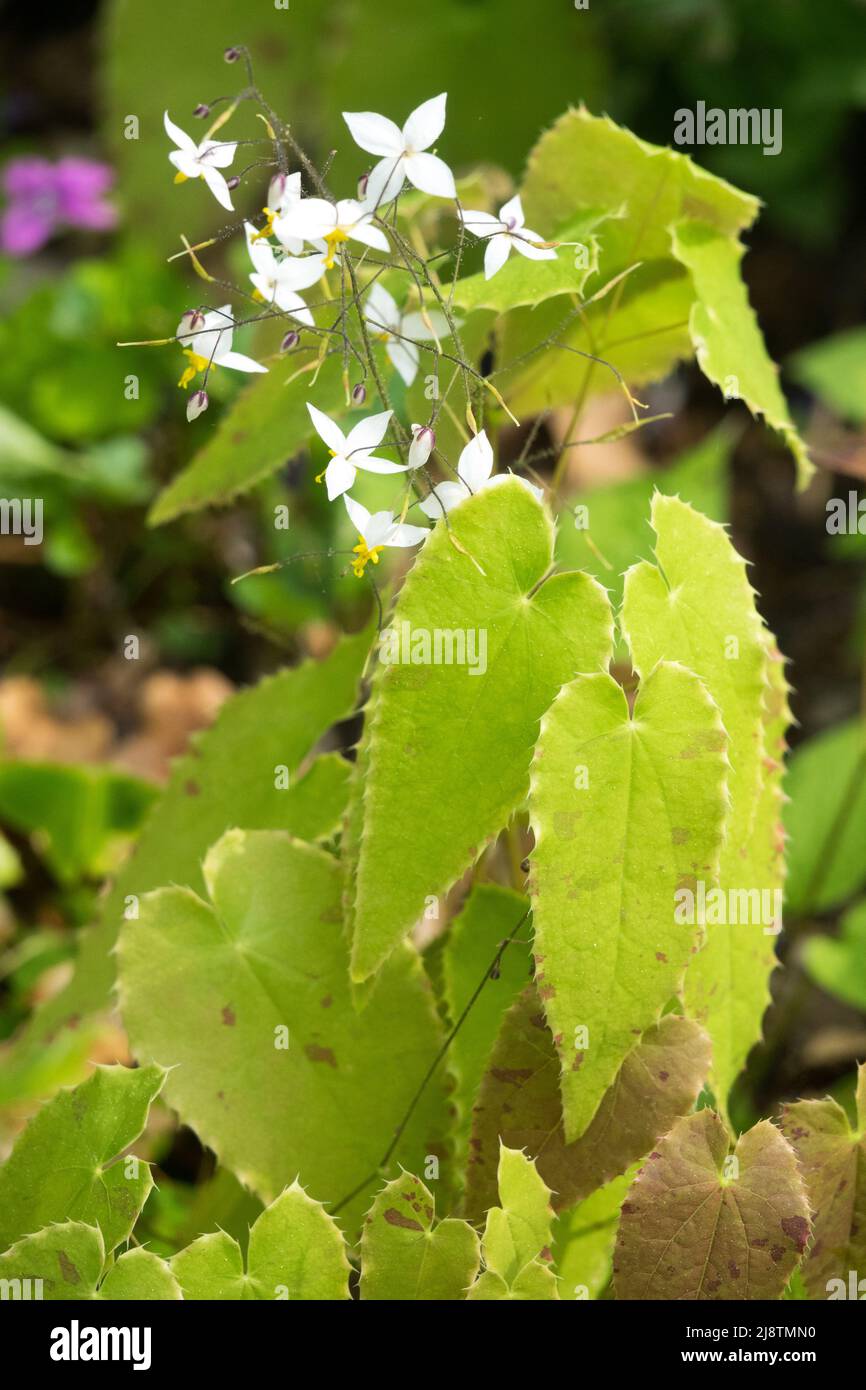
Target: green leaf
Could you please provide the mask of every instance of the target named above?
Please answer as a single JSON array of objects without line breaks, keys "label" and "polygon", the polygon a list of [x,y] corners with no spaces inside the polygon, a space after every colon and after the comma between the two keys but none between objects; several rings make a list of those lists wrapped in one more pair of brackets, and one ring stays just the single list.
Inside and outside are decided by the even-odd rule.
[{"label": "green leaf", "polygon": [[[204,872],[211,905],[186,888],[164,888],[142,899],[140,920],[125,923],[119,941],[119,989],[124,1020],[136,1055],[172,1066],[166,1085],[166,1099],[243,1182],[267,1202],[297,1176],[317,1199],[337,1203],[372,1173],[441,1044],[441,1027],[418,955],[408,944],[395,953],[359,1014],[352,1006],[340,906],[340,871],[334,858],[281,832],[228,832],[206,856]],[[394,1161],[423,1166],[443,1128],[443,1095],[436,1084],[427,1088],[396,1153]],[[345,1209],[348,1223],[360,1219],[366,1204],[362,1193]]]},{"label": "green leaf", "polygon": [[858,1129],[853,1131],[842,1108],[833,1099],[799,1101],[783,1107],[780,1119],[781,1129],[797,1155],[806,1185],[813,1216],[813,1236],[802,1270],[807,1293],[814,1299],[825,1299],[831,1293],[830,1280],[842,1280],[847,1297],[850,1271],[856,1271],[858,1279],[863,1278],[866,1265],[866,1066],[861,1066],[858,1073],[857,1102]]},{"label": "green leaf", "polygon": [[[49,1226],[20,1240],[0,1257],[0,1282],[20,1280],[32,1298],[41,1297],[47,1301],[112,1300],[179,1300],[181,1293],[167,1266],[155,1255],[143,1249],[132,1250],[120,1256],[100,1283],[105,1257],[103,1239],[98,1227],[72,1220]],[[37,1279],[42,1281],[40,1293],[35,1292]]]},{"label": "green leaf", "polygon": [[584,574],[545,577],[552,561],[553,529],[546,512],[517,481],[508,480],[468,499],[452,513],[449,530],[439,522],[401,589],[390,627],[401,643],[404,631],[431,646],[436,634],[464,633],[467,653],[485,654],[473,664],[381,664],[365,749],[356,768],[358,797],[350,846],[357,845],[352,971],[358,982],[373,974],[423,911],[427,897],[446,891],[510,817],[526,795],[530,757],[539,718],[565,680],[579,670],[598,670],[610,657],[610,609],[601,587]]},{"label": "green leaf", "polygon": [[556,1279],[549,1265],[553,1214],[550,1205],[550,1193],[530,1159],[520,1151],[508,1149],[503,1145],[500,1149],[498,1165],[498,1184],[501,1206],[488,1210],[482,1246],[485,1269],[467,1296],[471,1300],[530,1299],[535,1301],[557,1299]]},{"label": "green leaf", "polygon": [[557,1054],[535,988],[529,987],[506,1014],[474,1108],[465,1208],[467,1217],[476,1221],[495,1200],[495,1161],[500,1143],[525,1150],[534,1160],[539,1174],[552,1191],[555,1210],[568,1207],[588,1196],[646,1154],[677,1118],[690,1110],[699,1096],[709,1063],[709,1041],[695,1023],[671,1013],[649,1029],[625,1059],[587,1131],[573,1143],[566,1143],[563,1127]]},{"label": "green leaf", "polygon": [[[502,955],[497,979],[488,978],[448,1051],[447,1064],[456,1084],[451,1099],[456,1109],[456,1126],[451,1136],[456,1172],[463,1173],[472,1125],[472,1107],[505,1011],[521,991],[529,975],[531,960],[528,944],[518,938],[529,936],[528,930],[519,933]],[[460,913],[452,923],[442,949],[444,995],[450,1023],[454,1026],[493,962],[498,948],[527,910],[525,897],[494,884],[479,884],[474,887]]]},{"label": "green leaf", "polygon": [[109,1269],[100,1286],[97,1297],[108,1301],[180,1301],[182,1297],[181,1289],[168,1264],[154,1253],[144,1248],[135,1248],[122,1255]]},{"label": "green leaf", "polygon": [[826,991],[863,1012],[866,1012],[866,903],[861,902],[842,917],[838,938],[821,935],[811,936],[805,942],[803,948],[803,963],[811,978]]},{"label": "green leaf", "polygon": [[866,420],[866,329],[859,327],[837,334],[809,346],[796,354],[789,364],[792,376],[805,386],[842,419],[861,426]]},{"label": "green leaf", "polygon": [[[759,210],[758,200],[700,168],[685,154],[647,143],[605,117],[594,117],[582,106],[567,112],[541,137],[530,156],[522,196],[527,223],[542,232],[553,232],[579,208],[627,206],[628,219],[614,226],[631,260],[670,256],[669,226],[685,216],[699,216],[730,237],[752,224]],[[640,230],[640,242],[636,244],[636,230]]]},{"label": "green leaf", "polygon": [[714,384],[743,401],[754,415],[763,417],[769,427],[778,432],[796,460],[798,485],[805,488],[814,470],[806,448],[793,423],[778,381],[778,369],[769,357],[741,276],[740,264],[746,248],[716,228],[701,221],[689,220],[678,223],[672,230],[674,254],[690,271],[698,299],[690,314],[689,328],[699,367]]},{"label": "green leaf", "polygon": [[341,1231],[322,1205],[309,1197],[297,1181],[261,1213],[250,1230],[246,1272],[240,1245],[224,1231],[204,1235],[171,1259],[171,1267],[186,1300],[247,1301],[251,1300],[332,1301],[349,1299],[349,1264]]},{"label": "green leaf", "polygon": [[[678,661],[700,677],[718,707],[729,741],[729,810],[717,881],[723,892],[765,890],[770,893],[781,886],[779,764],[787,713],[783,668],[771,651],[744,565],[723,529],[675,498],[656,495],[652,508],[657,566],[641,562],[627,574],[621,626],[630,643],[636,669],[644,676],[662,659]],[[723,1110],[732,1084],[761,1033],[762,1018],[769,1000],[768,980],[775,963],[773,937],[764,933],[764,923],[706,925],[704,945],[693,961],[686,982],[686,1007],[708,1031],[713,1045],[712,1081],[720,1106]],[[682,885],[693,892],[702,881],[708,893],[715,885],[701,857],[689,854]]]},{"label": "green leaf", "polygon": [[311,372],[305,372],[287,384],[297,367],[288,359],[271,360],[268,374],[246,386],[194,458],[160,494],[148,517],[151,526],[166,523],[185,513],[209,506],[225,506],[276,471],[297,453],[313,432],[306,402],[312,397],[325,413],[336,416],[346,410],[341,359],[337,356],[326,360],[313,388]]},{"label": "green leaf", "polygon": [[725,816],[726,739],[717,708],[696,676],[679,665],[660,663],[643,678],[632,718],[623,689],[607,674],[580,676],[564,689],[543,720],[534,767],[530,809],[535,838],[532,874],[538,988],[560,1058],[565,1135],[570,1143],[586,1131],[637,1036],[657,1021],[671,996],[681,987],[695,932],[675,920],[676,892],[698,865],[714,881]]},{"label": "green leaf", "polygon": [[770,1121],[762,1121],[742,1136],[730,1158],[728,1130],[717,1114],[706,1109],[679,1121],[640,1170],[623,1204],[614,1262],[614,1281],[618,1299],[697,1300],[701,1301],[779,1299],[809,1237],[809,1207],[793,1150]]},{"label": "green leaf", "polygon": [[574,525],[565,514],[558,529],[556,552],[560,565],[584,568],[607,588],[615,611],[622,602],[622,576],[631,565],[651,554],[651,532],[647,522],[654,490],[679,497],[713,520],[725,523],[729,513],[727,472],[734,441],[731,431],[721,426],[706,436],[699,444],[676,459],[672,467],[569,496],[567,505],[574,518]]},{"label": "green leaf", "polygon": [[785,786],[789,801],[784,810],[788,864],[787,902],[789,910],[798,914],[827,911],[854,895],[866,880],[866,862],[862,850],[866,834],[866,736],[862,720],[850,720],[814,736],[796,749],[791,758]]},{"label": "green leaf", "polygon": [[477,1275],[480,1261],[479,1239],[472,1227],[462,1220],[449,1218],[438,1222],[434,1221],[435,1201],[428,1188],[416,1177],[404,1172],[378,1194],[366,1219],[362,1232],[360,1294],[361,1300],[438,1301],[462,1301]]},{"label": "green leaf", "polygon": [[[574,357],[575,348],[613,365],[634,386],[661,378],[681,360],[693,354],[687,325],[696,294],[690,278],[672,254],[669,226],[685,217],[699,216],[730,238],[752,223],[759,209],[757,200],[703,170],[680,152],[646,143],[605,117],[594,117],[584,108],[567,112],[541,137],[530,156],[522,197],[528,225],[552,237],[582,209],[617,208],[617,218],[598,228],[600,281],[607,282],[627,269],[630,273],[614,292],[570,325],[567,317],[573,306],[564,299],[512,314],[502,334],[501,362],[517,366],[497,381],[514,410],[528,413],[616,388],[616,377],[600,365]],[[520,362],[521,356],[553,333],[564,347]]]},{"label": "green leaf", "polygon": [[151,1103],[161,1090],[166,1074],[156,1065],[137,1069],[113,1066],[96,1068],[90,1077],[74,1089],[61,1091],[37,1113],[19,1137],[12,1152],[0,1170],[0,1250],[54,1222],[70,1220],[99,1226],[108,1253],[128,1237],[153,1185],[149,1164],[139,1159],[123,1160],[120,1156],[142,1134]]},{"label": "green leaf", "polygon": [[556,1223],[554,1235],[554,1265],[560,1280],[560,1296],[563,1301],[570,1299],[598,1299],[610,1282],[614,1249],[621,1207],[634,1175],[631,1170],[616,1178],[561,1215]]},{"label": "green leaf", "polygon": [[[282,671],[224,703],[213,726],[193,738],[190,751],[173,764],[170,782],[156,802],[133,854],[117,877],[102,906],[99,924],[84,934],[74,976],[69,986],[38,1011],[19,1043],[20,1052],[40,1051],[60,1027],[77,1028],[82,1016],[107,1008],[116,973],[112,953],[123,913],[135,910],[134,898],[167,882],[202,889],[201,862],[209,846],[229,827],[285,829],[308,840],[331,835],[337,800],[336,788],[317,799],[335,773],[313,766],[305,777],[294,780],[301,762],[331,725],[353,711],[369,645],[369,633],[342,639],[328,658]],[[285,765],[291,777],[285,791],[276,786],[275,769]]]},{"label": "green leaf", "polygon": [[84,877],[99,878],[114,870],[118,857],[140,825],[157,794],[152,786],[134,777],[106,768],[19,761],[0,764],[0,820],[24,834],[33,834],[34,843],[61,884],[72,884]]}]

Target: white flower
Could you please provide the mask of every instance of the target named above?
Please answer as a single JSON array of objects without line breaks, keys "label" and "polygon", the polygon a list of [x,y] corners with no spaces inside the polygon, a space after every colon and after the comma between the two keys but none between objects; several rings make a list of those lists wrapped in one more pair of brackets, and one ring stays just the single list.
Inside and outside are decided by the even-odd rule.
[{"label": "white flower", "polygon": [[407,386],[412,384],[417,374],[420,354],[415,342],[406,340],[431,341],[447,338],[451,331],[446,318],[441,312],[434,310],[428,311],[427,318],[432,326],[432,333],[420,312],[401,313],[391,294],[379,282],[374,282],[367,293],[364,309],[364,317],[380,339],[385,343],[387,356]]},{"label": "white flower", "polygon": [[335,204],[319,198],[303,198],[296,201],[273,227],[281,241],[286,234],[317,245],[323,243],[328,253],[326,269],[333,266],[338,245],[350,239],[385,252],[389,251],[389,243],[383,231],[372,224],[373,213],[369,207],[352,199],[344,199]]},{"label": "white flower", "polygon": [[512,246],[525,257],[535,260],[556,259],[556,250],[543,246],[543,237],[524,226],[524,215],[519,194],[502,206],[498,219],[486,212],[463,210],[461,215],[465,228],[481,239],[488,239],[485,255],[485,279],[491,279],[508,259]]},{"label": "white flower", "polygon": [[183,315],[176,332],[176,338],[184,347],[184,354],[190,362],[177,385],[184,387],[201,371],[223,367],[246,372],[267,373],[266,367],[241,353],[232,351],[233,319],[230,304],[206,313],[198,311],[189,311]]},{"label": "white flower", "polygon": [[259,239],[274,233],[286,251],[294,255],[300,254],[304,248],[303,240],[289,235],[284,231],[283,220],[301,198],[301,175],[299,171],[288,175],[280,173],[274,176],[269,185],[267,205],[263,209],[267,219],[264,228],[256,234]]},{"label": "white flower", "polygon": [[315,481],[325,478],[329,501],[343,494],[353,485],[358,469],[379,474],[393,474],[406,471],[407,466],[376,457],[371,451],[382,441],[393,412],[389,410],[366,418],[355,425],[347,437],[333,420],[308,402],[307,408],[316,431],[331,452],[331,460],[326,469]]},{"label": "white flower", "polygon": [[447,94],[443,93],[422,104],[411,113],[401,131],[393,121],[381,115],[370,112],[342,113],[353,139],[365,151],[382,157],[370,173],[366,189],[366,202],[373,208],[389,203],[399,194],[406,178],[420,191],[447,198],[457,197],[451,169],[437,156],[425,152],[444,129]]},{"label": "white flower", "polygon": [[[517,476],[508,473],[491,476],[494,462],[492,448],[484,431],[480,431],[463,449],[457,468],[458,480],[448,480],[437,485],[430,496],[420,503],[422,511],[434,520],[449,512],[468,497],[487,488],[500,484],[510,477]],[[540,501],[543,495],[542,489],[531,484],[525,479],[519,477],[515,479]]]},{"label": "white flower", "polygon": [[313,316],[297,291],[308,288],[321,279],[325,268],[325,257],[320,254],[297,258],[289,257],[278,259],[271,244],[260,238],[251,224],[247,223],[245,227],[248,249],[254,268],[250,278],[260,299],[277,307],[309,327],[314,326]]},{"label": "white flower", "polygon": [[177,149],[169,153],[169,159],[178,171],[174,182],[181,182],[186,179],[203,178],[219,203],[227,210],[234,210],[226,179],[219,171],[232,163],[237,147],[236,142],[221,142],[205,139],[199,144],[171,121],[166,110],[164,114],[164,128],[171,139],[175,142]]},{"label": "white flower", "polygon": [[432,428],[413,423],[411,427],[412,435],[412,442],[409,449],[408,465],[411,470],[424,466],[428,460],[435,445],[435,433]]},{"label": "white flower", "polygon": [[385,547],[407,548],[424,541],[430,532],[425,528],[399,522],[390,511],[382,511],[372,514],[361,504],[347,495],[343,499],[350,518],[359,533],[359,544],[352,549],[356,557],[351,564],[356,577],[362,577],[367,563],[378,564],[380,551]]}]

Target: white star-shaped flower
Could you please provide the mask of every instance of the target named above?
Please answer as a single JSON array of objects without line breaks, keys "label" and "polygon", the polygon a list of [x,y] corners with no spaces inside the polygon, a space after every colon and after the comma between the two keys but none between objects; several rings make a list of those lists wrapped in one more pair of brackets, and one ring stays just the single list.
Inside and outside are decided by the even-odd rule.
[{"label": "white star-shaped flower", "polygon": [[248,249],[254,269],[250,277],[258,296],[263,302],[274,305],[306,326],[314,327],[314,319],[297,290],[309,288],[320,280],[325,271],[325,257],[321,254],[299,257],[278,258],[272,246],[260,238],[250,223],[245,225]]},{"label": "white star-shaped flower", "polygon": [[236,142],[220,142],[205,138],[199,144],[171,121],[166,110],[164,114],[164,128],[177,147],[168,157],[177,170],[174,182],[181,182],[186,179],[203,178],[219,203],[227,210],[234,210],[227,182],[220,170],[230,165],[234,158],[237,146]]},{"label": "white star-shaped flower", "polygon": [[354,140],[363,150],[381,157],[370,173],[366,189],[366,202],[374,209],[390,202],[400,193],[406,178],[416,188],[426,193],[447,198],[456,198],[456,191],[453,174],[447,164],[435,155],[426,152],[442,132],[445,122],[447,94],[443,93],[423,103],[411,113],[401,131],[393,121],[379,114],[370,112],[344,112],[343,116]]},{"label": "white star-shaped flower", "polygon": [[307,408],[316,431],[331,452],[331,459],[324,472],[315,481],[325,478],[329,501],[343,494],[354,484],[357,469],[378,474],[394,474],[406,471],[407,465],[392,462],[375,456],[372,451],[383,439],[393,412],[389,410],[363,419],[351,429],[347,437],[332,419],[308,401]]},{"label": "white star-shaped flower", "polygon": [[447,480],[437,485],[429,496],[420,503],[422,511],[434,520],[447,513],[470,496],[513,477],[540,501],[543,495],[542,489],[515,475],[507,473],[491,476],[494,464],[493,451],[485,431],[481,431],[466,445],[461,453],[457,468],[458,480]]},{"label": "white star-shaped flower", "polygon": [[499,218],[482,211],[462,210],[460,215],[466,229],[481,239],[488,241],[484,259],[486,280],[492,278],[508,259],[512,247],[527,258],[535,260],[556,259],[556,250],[545,246],[539,234],[526,227],[520,197],[516,195],[500,209]]},{"label": "white star-shaped flower", "polygon": [[373,211],[366,205],[352,199],[342,200],[335,204],[321,198],[303,198],[296,201],[274,225],[275,232],[281,240],[288,235],[327,249],[326,268],[333,267],[338,247],[349,239],[388,253],[390,247],[384,232],[373,224]]},{"label": "white star-shaped flower", "polygon": [[450,336],[450,328],[444,315],[435,309],[426,313],[433,332],[419,311],[402,314],[391,294],[379,282],[373,282],[367,293],[364,308],[365,319],[378,337],[385,343],[387,356],[408,387],[412,384],[418,372],[420,354],[415,342],[407,340],[429,341],[442,340]]},{"label": "white star-shaped flower", "polygon": [[203,313],[199,311],[188,311],[183,315],[176,332],[176,339],[184,346],[184,354],[190,361],[178,384],[184,388],[198,372],[223,367],[244,372],[259,373],[267,372],[268,368],[243,354],[231,350],[234,324],[230,305],[224,305],[220,309]]},{"label": "white star-shaped flower", "polygon": [[413,546],[425,540],[429,533],[427,528],[399,522],[390,511],[382,511],[372,514],[362,505],[347,495],[343,499],[350,518],[359,533],[359,544],[352,549],[356,557],[352,562],[353,571],[358,578],[363,576],[367,563],[378,564],[380,551],[388,547],[405,548]]}]

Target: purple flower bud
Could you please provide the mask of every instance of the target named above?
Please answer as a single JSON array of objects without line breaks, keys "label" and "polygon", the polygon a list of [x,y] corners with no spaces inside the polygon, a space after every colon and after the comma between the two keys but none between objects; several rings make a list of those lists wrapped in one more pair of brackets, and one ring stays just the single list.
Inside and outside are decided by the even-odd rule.
[{"label": "purple flower bud", "polygon": [[426,464],[435,445],[435,433],[429,426],[412,425],[413,440],[409,450],[408,464],[410,468],[417,468]]},{"label": "purple flower bud", "polygon": [[366,401],[367,395],[366,386],[362,383],[357,383],[353,389],[352,394],[352,402],[358,405],[362,405]]},{"label": "purple flower bud", "polygon": [[281,352],[286,352],[297,346],[300,340],[300,336],[297,331],[291,330],[283,338],[280,347]]},{"label": "purple flower bud", "polygon": [[203,327],[205,320],[204,315],[198,310],[186,310],[182,316],[183,320],[189,320],[186,331],[191,332],[195,332]]},{"label": "purple flower bud", "polygon": [[226,180],[227,186],[229,190],[235,190],[240,184],[240,178],[237,176],[232,176]]},{"label": "purple flower bud", "polygon": [[365,173],[359,178],[357,188],[357,195],[359,200],[363,201],[366,196],[369,179],[369,173]]},{"label": "purple flower bud", "polygon": [[207,104],[199,103],[194,109],[193,113],[192,113],[195,118],[202,119],[206,118],[210,113],[210,108]]},{"label": "purple flower bud", "polygon": [[232,46],[227,48],[224,52],[224,60],[228,63],[233,63],[237,61],[240,56],[240,50],[236,47]]},{"label": "purple flower bud", "polygon": [[207,393],[203,390],[198,390],[191,395],[188,401],[187,408],[187,421],[192,422],[208,408],[209,400]]}]

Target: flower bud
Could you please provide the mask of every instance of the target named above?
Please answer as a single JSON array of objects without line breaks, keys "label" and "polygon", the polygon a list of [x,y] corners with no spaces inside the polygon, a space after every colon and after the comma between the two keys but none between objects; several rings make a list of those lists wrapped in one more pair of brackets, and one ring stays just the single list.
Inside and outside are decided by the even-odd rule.
[{"label": "flower bud", "polygon": [[231,46],[224,51],[224,60],[228,63],[233,63],[237,61],[240,56],[240,51],[237,47]]},{"label": "flower bud", "polygon": [[360,201],[364,200],[366,196],[369,179],[369,173],[365,173],[358,179],[357,190],[357,196]]},{"label": "flower bud", "polygon": [[300,340],[300,336],[297,331],[291,330],[284,335],[280,347],[280,352],[286,352],[297,346]]},{"label": "flower bud", "polygon": [[268,196],[268,203],[269,207],[274,208],[278,206],[285,192],[287,180],[285,174],[279,173],[272,178],[269,185]]},{"label": "flower bud", "polygon": [[435,445],[435,433],[430,427],[413,424],[412,429],[413,439],[409,451],[408,463],[410,468],[417,468],[426,464]]},{"label": "flower bud", "polygon": [[361,405],[365,403],[367,396],[367,391],[364,383],[357,383],[353,389],[352,394],[352,400],[354,404]]},{"label": "flower bud", "polygon": [[207,393],[203,390],[198,390],[191,395],[187,404],[187,421],[192,422],[208,408],[209,400]]},{"label": "flower bud", "polygon": [[188,320],[186,327],[185,332],[198,332],[203,326],[205,321],[204,314],[197,310],[186,310],[182,316],[182,320]]},{"label": "flower bud", "polygon": [[203,119],[210,115],[210,107],[206,104],[200,102],[194,109],[193,113],[194,118]]},{"label": "flower bud", "polygon": [[240,178],[237,176],[232,176],[225,181],[229,190],[233,190],[240,186]]}]

